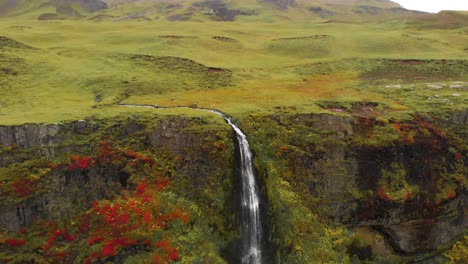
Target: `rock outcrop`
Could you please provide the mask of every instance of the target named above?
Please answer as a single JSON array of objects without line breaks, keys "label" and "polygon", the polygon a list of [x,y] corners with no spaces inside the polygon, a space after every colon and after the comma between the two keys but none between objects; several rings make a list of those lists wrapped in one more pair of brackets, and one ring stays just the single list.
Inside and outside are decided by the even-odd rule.
[{"label": "rock outcrop", "polygon": [[[401,126],[398,121],[392,124],[379,121],[374,117],[364,113],[351,111],[348,115],[316,114],[299,114],[288,117],[280,114],[249,120],[257,127],[271,127],[267,132],[254,129],[245,131],[253,138],[251,142],[259,148],[259,153],[270,153],[260,159],[277,159],[287,163],[278,169],[299,192],[309,199],[319,201],[311,203],[311,210],[334,221],[350,226],[367,226],[373,228],[383,234],[396,252],[409,255],[433,251],[448,245],[460,236],[468,226],[468,219],[464,211],[468,199],[466,189],[460,179],[466,177],[467,163],[462,159],[466,156],[459,144],[466,141],[460,134],[466,124],[466,112],[456,112],[451,120],[445,118],[438,124],[436,118],[422,117]],[[265,132],[279,148],[270,149],[264,144]]]},{"label": "rock outcrop", "polygon": [[[203,130],[191,129],[191,127],[207,123],[203,119],[175,117],[152,121],[136,117],[117,122],[96,120],[92,121],[81,120],[68,124],[28,124],[17,126],[0,126],[0,149],[9,150],[0,153],[0,166],[5,167],[19,165],[26,161],[41,158],[58,157],[64,159],[72,153],[88,153],[92,155],[97,140],[110,140],[121,146],[138,150],[152,150],[169,165],[175,161],[173,166],[171,180],[181,188],[175,190],[214,215],[230,212],[231,186],[226,185],[230,180],[231,172],[230,168],[233,163],[231,132],[227,125],[222,124],[218,127]],[[9,230],[18,230],[29,225],[36,220],[57,220],[88,209],[92,201],[105,198],[111,190],[118,191],[121,187],[119,171],[105,169],[103,177],[93,178],[83,174],[71,176],[64,172],[59,171],[47,176],[47,192],[38,192],[38,194],[18,202],[11,201],[0,203],[0,227]],[[211,204],[218,195],[227,201],[218,200],[216,205]],[[219,218],[223,220],[212,225],[225,225],[222,221],[232,221]],[[11,153],[21,153],[16,156]]]}]

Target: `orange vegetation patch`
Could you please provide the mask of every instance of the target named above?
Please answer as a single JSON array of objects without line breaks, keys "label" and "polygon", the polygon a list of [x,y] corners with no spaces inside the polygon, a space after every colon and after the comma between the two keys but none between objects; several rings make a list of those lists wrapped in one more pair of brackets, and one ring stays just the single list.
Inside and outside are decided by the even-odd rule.
[{"label": "orange vegetation patch", "polygon": [[326,99],[339,97],[343,97],[354,96],[360,92],[356,90],[351,88],[345,87],[354,80],[350,74],[332,74],[330,75],[315,76],[307,80],[303,83],[289,88],[290,91],[301,94],[303,96],[309,96],[315,98],[321,98]]}]

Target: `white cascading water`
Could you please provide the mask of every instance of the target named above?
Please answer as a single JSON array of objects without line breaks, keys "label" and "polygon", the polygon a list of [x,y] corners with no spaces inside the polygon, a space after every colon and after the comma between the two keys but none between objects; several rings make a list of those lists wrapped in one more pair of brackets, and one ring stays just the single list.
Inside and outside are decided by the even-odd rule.
[{"label": "white cascading water", "polygon": [[243,249],[242,256],[242,264],[262,264],[261,237],[262,232],[261,227],[259,201],[259,192],[255,177],[253,170],[252,157],[252,153],[245,134],[231,121],[231,119],[223,115],[228,124],[232,127],[236,134],[239,146],[241,161],[240,160],[241,170],[241,175],[242,189],[241,196],[242,210],[241,214],[242,220]]},{"label": "white cascading water", "polygon": [[207,109],[202,109],[222,116],[235,132],[239,146],[240,155],[241,177],[241,203],[242,207],[241,210],[242,246],[242,264],[262,264],[261,238],[262,234],[262,229],[260,217],[259,197],[259,192],[254,173],[252,161],[252,153],[246,136],[242,131],[229,117],[218,111]]},{"label": "white cascading water", "polygon": [[[240,159],[241,173],[241,208],[242,248],[242,264],[262,264],[262,253],[261,249],[262,227],[260,218],[259,195],[259,190],[256,181],[252,161],[252,153],[248,142],[246,136],[238,126],[227,116],[221,112],[212,109],[194,108],[199,110],[206,111],[219,115],[224,118],[234,131],[236,135],[239,146],[241,161]],[[148,105],[120,104],[123,106],[131,107],[158,108],[167,108]],[[186,107],[166,107],[169,108],[188,108]]]}]

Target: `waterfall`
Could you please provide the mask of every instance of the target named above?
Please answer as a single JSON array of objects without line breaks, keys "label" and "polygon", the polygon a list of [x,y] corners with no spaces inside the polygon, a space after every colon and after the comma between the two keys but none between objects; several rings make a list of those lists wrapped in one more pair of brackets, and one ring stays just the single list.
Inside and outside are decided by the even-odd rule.
[{"label": "waterfall", "polygon": [[241,217],[242,239],[242,264],[262,264],[262,258],[261,241],[262,237],[262,227],[260,218],[259,197],[259,192],[253,169],[252,158],[252,153],[248,142],[246,136],[236,124],[234,124],[230,118],[219,112],[212,111],[221,115],[233,129],[236,135],[239,146],[241,161],[240,159],[241,173]]},{"label": "waterfall", "polygon": [[[234,123],[230,117],[219,111],[211,109],[197,108],[191,108],[198,110],[210,112],[218,115],[224,118],[236,134],[240,154],[241,178],[241,218],[242,240],[242,250],[241,254],[242,264],[262,264],[262,225],[260,215],[260,209],[259,202],[260,200],[259,189],[256,182],[252,161],[252,153],[246,136],[238,126]],[[190,108],[188,107],[162,107],[150,105],[124,104],[119,104],[119,105],[128,107],[159,108]]]}]

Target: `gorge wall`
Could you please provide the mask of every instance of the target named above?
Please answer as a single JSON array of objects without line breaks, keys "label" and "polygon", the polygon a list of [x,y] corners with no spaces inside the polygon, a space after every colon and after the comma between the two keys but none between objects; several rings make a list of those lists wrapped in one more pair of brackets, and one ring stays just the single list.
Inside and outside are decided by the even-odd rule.
[{"label": "gorge wall", "polygon": [[[327,230],[328,226],[343,225],[352,230],[357,227],[366,227],[383,236],[393,254],[409,259],[428,254],[436,254],[440,248],[446,248],[462,235],[467,226],[467,218],[464,211],[467,198],[465,180],[467,169],[467,140],[468,111],[464,111],[434,116],[422,115],[400,120],[381,120],[375,114],[378,110],[372,105],[357,105],[349,112],[333,109],[338,114],[292,114],[285,112],[262,116],[253,115],[241,120],[240,125],[249,138],[255,157],[255,163],[261,182],[261,190],[269,201],[268,215],[271,219],[271,238],[277,251],[277,261],[301,260],[306,262],[309,250],[320,246],[306,242]],[[211,231],[224,240],[225,259],[231,259],[237,239],[233,171],[234,163],[232,133],[225,123],[204,118],[172,116],[156,117],[134,116],[109,120],[82,120],[67,124],[27,124],[19,126],[0,126],[0,166],[5,174],[17,166],[33,166],[27,163],[39,157],[51,160],[62,159],[71,153],[88,153],[94,151],[92,142],[105,139],[119,146],[127,146],[137,150],[150,150],[167,161],[164,165],[170,168],[173,180],[178,186],[175,190],[196,203],[207,217]],[[4,199],[0,206],[0,222],[3,229],[18,230],[39,219],[60,219],[87,208],[92,200],[105,198],[109,189],[118,190],[120,181],[126,177],[117,170],[108,173],[114,175],[105,181],[86,182],[83,178],[71,178],[66,175],[55,175],[47,180],[48,188],[27,200]],[[313,219],[311,228],[297,222],[290,214],[307,211],[314,214],[304,213],[306,220]],[[378,252],[371,246],[371,254],[362,258],[373,259]],[[284,194],[292,195],[301,202],[288,204],[290,198]],[[87,195],[83,195],[83,185],[87,190]],[[350,250],[346,254],[359,254]]]}]

